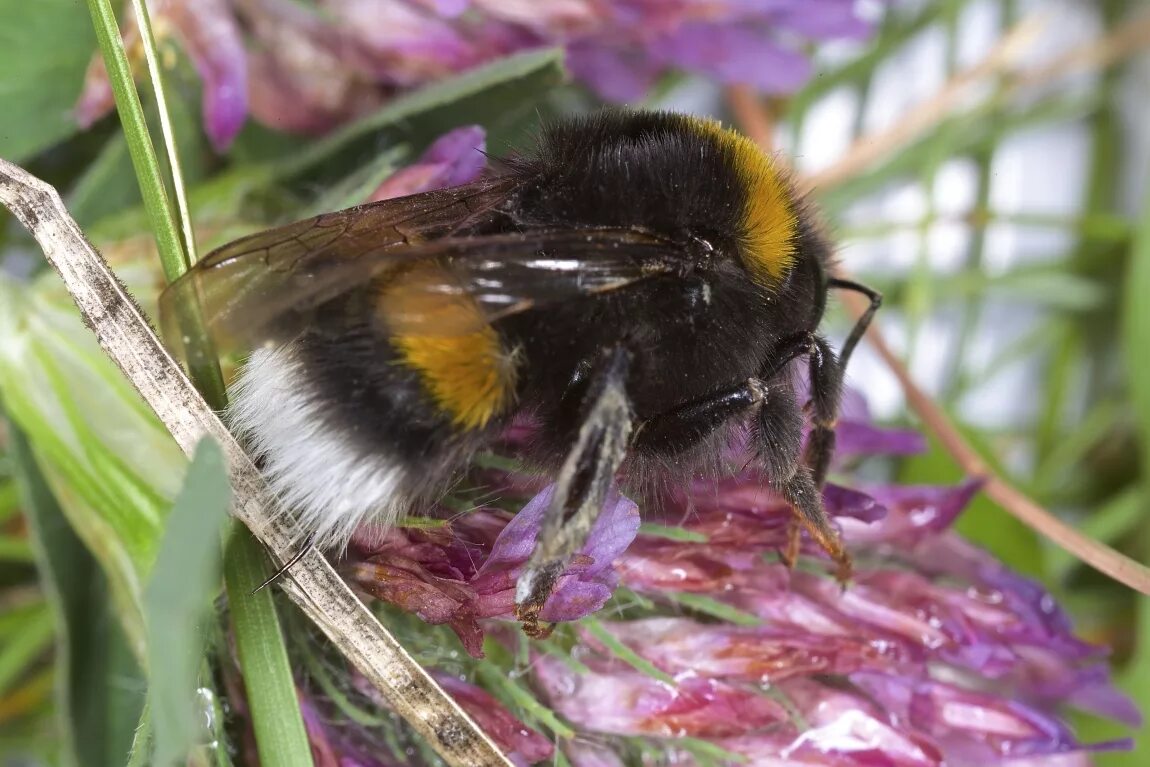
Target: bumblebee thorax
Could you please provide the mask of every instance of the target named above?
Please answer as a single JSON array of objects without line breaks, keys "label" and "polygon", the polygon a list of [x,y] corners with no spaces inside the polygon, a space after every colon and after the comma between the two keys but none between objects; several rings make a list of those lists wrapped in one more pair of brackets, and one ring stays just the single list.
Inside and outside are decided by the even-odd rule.
[{"label": "bumblebee thorax", "polygon": [[798,256],[799,206],[787,177],[777,163],[750,140],[723,127],[716,121],[671,113],[610,111],[552,126],[540,138],[538,155],[513,161],[513,167],[525,182],[512,216],[526,227],[636,227],[685,243],[692,254],[710,252],[739,262],[758,284],[774,289],[794,266]]}]

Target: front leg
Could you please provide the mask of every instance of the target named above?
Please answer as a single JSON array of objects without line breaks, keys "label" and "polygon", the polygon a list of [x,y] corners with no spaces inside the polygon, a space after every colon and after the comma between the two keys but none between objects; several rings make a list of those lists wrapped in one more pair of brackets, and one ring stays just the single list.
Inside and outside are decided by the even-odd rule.
[{"label": "front leg", "polygon": [[[831,525],[823,505],[820,489],[810,469],[800,461],[802,437],[802,415],[793,390],[788,383],[771,386],[773,396],[760,407],[757,427],[758,445],[761,458],[766,466],[773,487],[794,510],[797,520],[837,564],[836,578],[844,583],[849,579],[852,567],[850,558],[837,532]],[[793,565],[798,553],[798,526],[791,528],[788,544],[784,552],[784,559],[789,566]]]},{"label": "front leg", "polygon": [[580,551],[601,511],[606,494],[626,453],[633,423],[631,405],[624,385],[630,362],[630,353],[621,347],[613,350],[590,374],[581,406],[580,423],[575,442],[559,471],[552,499],[545,516],[534,550],[517,582],[516,594],[517,616],[529,635],[542,637],[550,633],[550,629],[539,625],[539,614],[573,555]]},{"label": "front leg", "polygon": [[748,413],[761,404],[767,393],[766,381],[774,380],[794,359],[811,350],[812,334],[800,333],[782,341],[774,351],[769,362],[759,376],[695,401],[656,415],[641,424],[635,436],[634,445],[636,449],[664,453],[679,452],[696,444],[720,426],[734,418]]},{"label": "front leg", "polygon": [[752,378],[738,385],[711,395],[707,397],[655,415],[643,422],[636,432],[633,442],[634,449],[639,453],[648,452],[663,455],[672,455],[692,447],[727,422],[750,411],[762,402],[767,392],[765,384],[758,379]]}]

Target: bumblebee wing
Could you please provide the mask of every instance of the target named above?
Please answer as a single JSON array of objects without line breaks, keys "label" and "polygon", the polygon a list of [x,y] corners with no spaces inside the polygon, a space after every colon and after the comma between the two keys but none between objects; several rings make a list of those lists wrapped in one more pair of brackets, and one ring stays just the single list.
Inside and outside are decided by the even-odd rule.
[{"label": "bumblebee wing", "polygon": [[471,333],[495,321],[533,308],[617,290],[658,275],[670,274],[683,263],[681,249],[667,241],[633,229],[607,228],[599,229],[573,229],[451,238],[426,243],[403,255],[419,257],[418,263],[381,282],[376,314],[393,334],[435,336],[448,336]]},{"label": "bumblebee wing", "polygon": [[[191,327],[204,328],[219,350],[242,353],[263,344],[290,339],[313,324],[316,310],[353,290],[376,282],[381,288],[382,315],[394,333],[438,335],[472,332],[484,323],[557,300],[611,290],[669,270],[677,247],[650,235],[629,229],[564,230],[479,236],[451,236],[463,226],[477,220],[507,199],[515,182],[497,179],[457,188],[376,203],[316,217],[246,237],[214,251],[165,291],[160,300],[161,325],[170,347],[186,356]],[[464,302],[475,310],[459,311]]]},{"label": "bumblebee wing", "polygon": [[192,336],[205,330],[220,352],[244,352],[263,342],[302,331],[315,308],[366,281],[391,262],[397,264],[416,256],[417,249],[408,249],[409,257],[400,257],[399,251],[414,244],[448,235],[504,203],[515,186],[514,180],[495,178],[453,188],[372,203],[314,217],[253,234],[227,244],[208,254],[163,292],[159,300],[160,327],[169,347],[186,358]]}]

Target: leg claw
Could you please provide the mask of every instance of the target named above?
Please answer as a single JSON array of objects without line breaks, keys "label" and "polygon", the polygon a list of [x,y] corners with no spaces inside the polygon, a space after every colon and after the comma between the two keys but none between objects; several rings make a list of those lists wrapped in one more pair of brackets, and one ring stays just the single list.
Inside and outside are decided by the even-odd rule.
[{"label": "leg claw", "polygon": [[836,566],[834,573],[835,578],[845,591],[853,575],[853,564],[850,556],[834,529],[824,529],[806,523],[797,513],[788,524],[786,533],[787,537],[785,548],[780,554],[783,563],[789,569],[793,569],[798,559],[801,548],[801,531],[804,527],[816,543],[829,555]]}]

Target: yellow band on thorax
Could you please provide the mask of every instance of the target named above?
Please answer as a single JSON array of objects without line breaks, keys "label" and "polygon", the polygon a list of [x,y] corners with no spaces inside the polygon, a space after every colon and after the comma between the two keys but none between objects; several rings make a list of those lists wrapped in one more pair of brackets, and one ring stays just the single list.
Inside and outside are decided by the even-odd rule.
[{"label": "yellow band on thorax", "polygon": [[777,285],[794,265],[798,219],[794,197],[785,175],[771,157],[757,146],[754,141],[732,130],[724,129],[718,121],[693,117],[688,119],[697,130],[716,141],[735,171],[742,193],[741,230],[738,234],[741,255],[745,265],[757,282],[766,286]]}]

